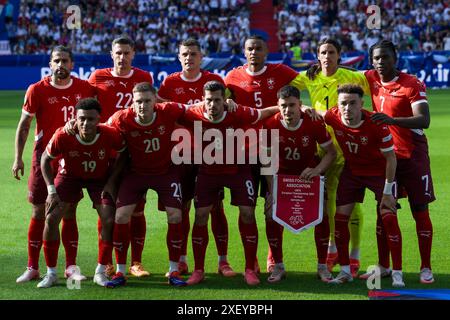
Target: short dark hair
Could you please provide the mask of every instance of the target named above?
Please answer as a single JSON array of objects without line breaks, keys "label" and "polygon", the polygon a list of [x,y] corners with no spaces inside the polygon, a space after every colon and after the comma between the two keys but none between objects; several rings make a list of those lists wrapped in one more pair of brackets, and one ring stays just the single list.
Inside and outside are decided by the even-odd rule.
[{"label": "short dark hair", "polygon": [[209,81],[204,85],[203,90],[204,94],[206,90],[207,91],[216,91],[220,90],[222,94],[223,97],[225,97],[225,86],[221,83],[217,81]]},{"label": "short dark hair", "polygon": [[373,62],[373,53],[375,49],[382,48],[391,50],[392,53],[394,57],[395,61],[397,61],[397,54],[396,47],[393,42],[384,39],[379,41],[370,47],[369,52],[369,58],[371,65]]},{"label": "short dark hair", "polygon": [[249,40],[259,40],[264,42],[265,44],[266,42],[266,41],[263,37],[259,35],[254,34],[249,36],[245,39],[244,43]]},{"label": "short dark hair", "polygon": [[154,95],[156,95],[156,89],[148,82],[143,82],[136,84],[133,88],[133,93],[138,92],[150,92]]},{"label": "short dark hair", "polygon": [[50,61],[52,58],[52,56],[54,52],[64,52],[68,53],[70,60],[73,61],[73,54],[70,48],[60,45],[53,47],[50,53]]},{"label": "short dark hair", "polygon": [[101,111],[101,106],[97,99],[93,98],[82,98],[84,99],[80,99],[75,106],[75,109],[78,110],[97,110],[100,115]]},{"label": "short dark hair", "polygon": [[128,36],[124,35],[123,35],[116,38],[114,39],[112,43],[112,47],[113,46],[116,44],[124,45],[128,45],[132,48],[134,49],[135,45],[134,41],[129,38]]},{"label": "short dark hair", "polygon": [[299,89],[295,87],[290,85],[286,85],[279,89],[277,93],[277,98],[280,99],[285,99],[290,97],[294,97],[298,99],[300,99],[300,91]]},{"label": "short dark hair", "polygon": [[193,38],[189,38],[180,42],[179,47],[183,46],[190,47],[188,46],[193,46],[197,47],[201,52],[201,46],[198,40],[197,40]]},{"label": "short dark hair", "polygon": [[340,85],[337,90],[338,94],[344,93],[349,94],[358,94],[360,98],[362,98],[364,94],[364,91],[361,86],[354,84],[343,84],[345,85]]}]

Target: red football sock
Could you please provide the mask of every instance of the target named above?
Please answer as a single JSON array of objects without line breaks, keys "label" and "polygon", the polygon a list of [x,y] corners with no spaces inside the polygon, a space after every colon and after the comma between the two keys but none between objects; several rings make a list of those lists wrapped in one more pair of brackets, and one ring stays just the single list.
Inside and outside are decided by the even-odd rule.
[{"label": "red football sock", "polygon": [[245,269],[251,269],[253,270],[255,266],[255,262],[257,254],[258,236],[258,232],[256,222],[251,223],[247,224],[242,221],[240,225],[240,229],[241,239],[244,247],[245,259],[245,265],[246,263]]},{"label": "red football sock", "polygon": [[55,268],[57,264],[59,245],[60,247],[60,239],[56,240],[43,240],[44,253],[47,267],[54,268]]},{"label": "red football sock", "polygon": [[378,264],[384,267],[385,268],[389,268],[390,264],[390,253],[388,239],[379,210],[377,210],[377,221],[376,232],[378,252]]},{"label": "red football sock", "polygon": [[421,259],[421,268],[431,268],[431,254],[433,233],[433,229],[431,220],[429,215],[429,211],[427,208],[425,211],[419,212],[413,212],[413,216],[416,222],[416,229],[418,240]]},{"label": "red football sock", "polygon": [[212,231],[214,236],[218,254],[220,256],[226,256],[228,247],[228,225],[223,206],[220,200],[216,205],[214,205],[211,211],[211,225]]},{"label": "red football sock", "polygon": [[181,222],[179,223],[168,223],[168,228],[166,237],[166,241],[169,253],[169,260],[178,262],[180,258],[180,252],[182,240],[182,229]]},{"label": "red football sock", "polygon": [[45,220],[40,220],[32,218],[29,225],[28,234],[28,266],[38,271],[39,267],[39,257],[43,239],[43,233],[45,225]]},{"label": "red football sock", "polygon": [[192,245],[195,263],[195,270],[204,270],[204,264],[207,246],[209,241],[208,227],[207,225],[203,226],[199,226],[194,224],[192,231]]},{"label": "red football sock", "polygon": [[111,241],[105,241],[101,240],[100,243],[98,257],[98,263],[104,265],[105,265],[109,264],[112,256],[113,246]]},{"label": "red football sock", "polygon": [[[99,251],[102,245],[102,239],[101,235],[102,229],[102,225],[100,217],[99,216],[97,225],[98,233],[98,245]],[[111,255],[108,257],[106,258],[105,256],[106,262],[106,264],[112,264],[112,252],[111,250]]]},{"label": "red football sock", "polygon": [[388,239],[389,249],[391,253],[392,257],[392,264],[394,270],[402,270],[402,241],[401,232],[398,223],[397,217],[395,213],[391,212],[387,212],[382,214],[383,225],[387,235]]},{"label": "red football sock", "polygon": [[132,216],[130,221],[131,251],[132,263],[137,262],[142,262],[142,253],[144,248],[146,233],[146,222],[145,215],[141,215],[137,216]]},{"label": "red football sock", "polygon": [[182,243],[181,248],[180,255],[186,256],[187,254],[187,245],[189,236],[190,228],[190,219],[189,215],[190,211],[190,208],[183,208],[182,211],[182,220],[181,224],[182,232]]},{"label": "red football sock", "polygon": [[346,215],[336,212],[335,217],[335,240],[338,253],[339,265],[350,265],[349,254],[349,244],[350,236],[348,224],[351,215]]},{"label": "red football sock", "polygon": [[279,224],[271,219],[266,221],[266,233],[267,239],[269,243],[270,251],[275,262],[276,263],[283,263],[283,250],[282,246],[283,242],[283,227]]},{"label": "red football sock", "polygon": [[65,249],[66,264],[66,268],[71,265],[76,265],[76,261],[78,245],[78,232],[77,223],[76,219],[63,219],[62,224],[61,237],[63,245]]},{"label": "red football sock", "polygon": [[113,245],[115,250],[116,260],[117,264],[126,264],[127,260],[127,254],[130,241],[129,223],[124,224],[120,224],[114,223],[113,236]]},{"label": "red football sock", "polygon": [[314,233],[316,247],[318,262],[320,264],[326,264],[329,240],[330,230],[329,224],[328,215],[324,214],[323,219],[321,223],[315,226]]}]

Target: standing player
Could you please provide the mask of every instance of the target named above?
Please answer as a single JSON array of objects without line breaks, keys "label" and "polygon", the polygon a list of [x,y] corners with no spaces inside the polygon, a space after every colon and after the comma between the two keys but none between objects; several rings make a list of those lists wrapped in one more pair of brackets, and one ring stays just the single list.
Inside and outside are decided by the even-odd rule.
[{"label": "standing player", "polygon": [[[115,151],[122,152],[125,148],[125,141],[117,130],[104,125],[99,125],[101,109],[98,101],[93,98],[79,100],[76,106],[76,125],[78,133],[74,135],[66,134],[61,127],[55,132],[42,157],[41,168],[43,176],[47,185],[48,195],[46,202],[46,216],[44,232],[44,252],[47,265],[47,273],[43,280],[36,286],[40,288],[48,288],[57,283],[56,266],[60,241],[59,236],[59,224],[65,211],[78,202],[81,198],[82,188],[86,188],[102,222],[101,246],[99,246],[98,263],[94,278],[95,283],[104,286],[108,280],[105,274],[108,258],[112,253],[112,232],[115,208],[112,199],[101,195],[107,181],[110,168],[110,158]],[[52,171],[51,162],[58,157],[62,158],[61,166],[56,176]]]},{"label": "standing player", "polygon": [[[169,284],[176,286],[182,286],[187,284],[179,277],[178,266],[182,239],[181,220],[182,196],[178,168],[171,164],[171,135],[174,129],[175,123],[185,112],[185,106],[178,103],[156,104],[156,90],[148,83],[140,83],[133,88],[133,108],[125,109],[115,113],[108,122],[122,133],[126,140],[130,157],[129,166],[123,175],[118,192],[116,204],[117,209],[115,219],[113,238],[117,264],[117,274],[105,285],[112,288],[124,285],[126,281],[125,275],[127,255],[130,238],[129,222],[136,205],[149,189],[154,189],[157,193],[166,209],[168,222],[167,243],[169,254],[170,267],[169,272]],[[113,175],[120,169],[119,167]]]},{"label": "standing player", "polygon": [[[278,105],[280,112],[264,121],[263,125],[264,129],[278,130],[279,134],[279,169],[278,174],[300,175],[300,177],[307,180],[325,173],[336,158],[336,150],[323,121],[313,121],[310,116],[301,111],[300,91],[292,86],[285,86],[278,91]],[[326,265],[329,231],[328,215],[325,210],[322,222],[315,227],[315,238],[318,260],[318,277],[325,282],[331,281],[332,277]],[[278,239],[276,235],[268,235],[269,244],[275,263],[274,269],[267,281],[271,283],[279,282],[286,274],[283,258],[282,238]],[[273,182],[273,176],[268,175],[266,178],[268,186],[268,199],[272,198]],[[321,160],[316,157],[317,143],[324,151],[324,155]],[[265,213],[268,220],[272,215],[272,208],[268,207]]]},{"label": "standing player", "polygon": [[[28,233],[28,269],[15,282],[20,283],[39,278],[39,258],[45,221],[45,213],[44,209],[47,193],[40,166],[41,157],[47,144],[56,130],[75,117],[75,104],[82,98],[94,96],[93,88],[87,82],[71,76],[70,73],[74,66],[72,53],[67,47],[57,46],[51,50],[49,66],[52,72],[51,76],[45,78],[29,87],[26,93],[21,117],[17,128],[15,142],[15,160],[12,168],[12,172],[15,178],[20,180],[20,176],[24,174],[23,152],[33,117],[36,116],[36,132],[31,171],[28,183],[29,192],[28,199],[32,206],[32,216]],[[78,231],[75,216],[76,206],[70,206],[63,219],[62,232],[62,240],[66,253],[66,276],[70,276],[75,269],[78,240]],[[54,166],[55,171],[57,167],[56,160]]]},{"label": "standing player", "polygon": [[[153,83],[153,79],[149,72],[133,67],[132,64],[135,54],[133,41],[126,37],[120,37],[113,40],[111,51],[111,57],[114,63],[113,68],[98,69],[93,72],[88,81],[96,88],[96,94],[102,108],[101,122],[105,122],[116,112],[127,108],[132,105],[133,96],[132,91],[134,86],[139,83],[144,82]],[[144,214],[144,210],[145,200],[141,200],[131,218],[130,226],[131,236],[131,264],[129,271],[132,275],[139,277],[148,276],[149,272],[144,269],[141,263],[146,234],[146,222]],[[108,274],[113,273],[112,264],[108,268]],[[99,236],[101,232],[100,219],[99,221]]]},{"label": "standing player", "polygon": [[[239,207],[239,228],[244,248],[246,265],[244,277],[247,284],[256,286],[260,282],[254,269],[256,261],[258,233],[254,212],[256,204],[256,197],[253,178],[250,167],[246,164],[242,165],[215,162],[216,157],[220,158],[231,153],[236,155],[239,148],[233,144],[234,150],[229,150],[229,141],[223,141],[224,137],[230,136],[229,130],[234,130],[248,126],[272,115],[278,111],[277,107],[268,108],[260,110],[246,107],[240,107],[233,113],[225,111],[225,88],[221,82],[212,81],[205,84],[203,91],[204,101],[201,105],[189,109],[183,117],[183,122],[190,126],[200,121],[203,129],[211,133],[213,129],[221,133],[222,139],[214,137],[214,161],[204,159],[200,166],[195,189],[195,205],[196,211],[195,220],[192,232],[192,241],[195,263],[195,270],[187,281],[189,285],[197,284],[204,280],[204,263],[208,240],[208,217],[213,204],[218,200],[219,191],[226,187],[231,188],[231,203]],[[209,145],[200,151],[204,154]]]},{"label": "standing player", "polygon": [[[203,89],[204,84],[209,81],[216,81],[223,83],[222,78],[218,75],[200,69],[202,59],[202,55],[200,45],[198,41],[194,39],[188,39],[181,42],[179,46],[179,53],[178,58],[182,67],[182,71],[171,74],[163,81],[158,92],[158,99],[162,101],[172,101],[190,105],[197,103],[202,101]],[[218,272],[227,277],[236,275],[228,262],[227,256],[228,244],[228,225],[223,206],[222,198],[216,203],[211,211],[211,225],[218,253]],[[180,274],[187,274],[188,268],[186,258],[188,237],[190,228],[189,213],[194,190],[195,174],[193,165],[184,164],[184,170],[182,183],[183,195],[183,216],[182,220],[183,232],[183,241],[179,267]]]},{"label": "standing player", "polygon": [[371,113],[363,109],[363,90],[360,86],[348,84],[338,87],[338,105],[325,112],[324,121],[333,128],[338,142],[344,154],[345,164],[339,179],[336,201],[335,228],[335,235],[341,272],[329,283],[338,284],[352,281],[353,277],[350,270],[349,249],[349,230],[348,223],[355,203],[363,201],[366,187],[374,192],[377,203],[377,215],[380,215],[383,225],[388,237],[388,244],[391,251],[394,269],[392,273],[392,286],[397,287],[404,287],[402,271],[402,241],[396,213],[396,201],[393,194],[393,189],[396,166],[396,160],[392,135],[386,125],[379,126],[370,119]]},{"label": "standing player", "polygon": [[[258,36],[251,36],[246,39],[244,46],[244,53],[247,60],[247,64],[230,71],[225,78],[225,82],[227,89],[231,92],[231,96],[238,104],[255,106],[256,108],[261,109],[277,105],[277,93],[280,88],[288,84],[297,77],[297,72],[283,64],[270,64],[265,62],[268,54],[268,48],[264,39]],[[266,232],[267,236],[277,234],[277,237],[282,237],[282,233],[276,231],[279,227],[278,223],[269,218],[266,221]],[[272,273],[274,264],[270,250],[267,261],[267,271]],[[259,172],[259,166],[254,166],[252,170],[255,177],[255,182],[258,186],[260,177]],[[260,193],[264,195],[265,191]]]},{"label": "standing player", "polygon": [[[396,155],[398,159],[396,176],[400,191],[404,189],[407,194],[411,211],[415,221],[421,259],[420,276],[420,282],[426,284],[433,283],[434,279],[431,268],[431,254],[433,229],[429,213],[428,204],[435,200],[431,174],[427,140],[423,130],[429,127],[430,122],[429,107],[424,84],[414,76],[402,72],[396,69],[397,55],[394,44],[390,41],[382,40],[370,48],[370,58],[375,69],[365,72],[372,94],[372,101],[374,109],[377,113],[371,117],[374,121],[389,125],[393,137]],[[379,264],[384,272],[389,265],[389,252],[384,240],[385,234],[377,234],[381,251]]]},{"label": "standing player", "polygon": [[[363,87],[366,94],[370,94],[366,79],[362,73],[352,71],[339,66],[340,58],[341,46],[336,40],[329,38],[325,38],[319,42],[317,51],[318,63],[306,71],[302,71],[291,84],[302,90],[307,89],[310,95],[312,106],[315,110],[325,111],[332,107],[337,105],[337,86],[348,83],[358,84]],[[337,159],[329,169],[326,174],[327,204],[330,226],[330,240],[328,251],[327,264],[331,272],[337,261],[337,251],[334,239],[334,215],[336,208],[336,193],[340,175],[344,165],[344,158],[341,150],[337,142],[332,128],[328,125],[327,128],[334,141],[338,154]],[[349,226],[350,230],[351,245],[350,262],[351,270],[354,277],[357,275],[360,265],[360,243],[362,228],[363,217],[360,205],[356,203],[352,213]],[[324,153],[319,149],[319,156]]]}]

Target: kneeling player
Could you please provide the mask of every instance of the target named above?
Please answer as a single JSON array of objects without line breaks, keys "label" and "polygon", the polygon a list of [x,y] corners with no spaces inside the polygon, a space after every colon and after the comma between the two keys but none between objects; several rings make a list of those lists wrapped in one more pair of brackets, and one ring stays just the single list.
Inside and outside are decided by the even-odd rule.
[{"label": "kneeling player", "polygon": [[[171,137],[175,123],[185,113],[185,106],[177,103],[156,103],[156,90],[148,83],[144,82],[136,85],[133,89],[133,107],[116,112],[108,122],[123,134],[127,143],[130,158],[129,165],[125,170],[118,192],[116,203],[117,207],[113,235],[113,240],[117,263],[117,274],[105,285],[112,288],[124,285],[126,281],[125,277],[127,254],[130,241],[130,235],[129,222],[137,204],[149,189],[155,190],[166,209],[168,222],[167,243],[169,254],[169,284],[176,286],[183,286],[187,284],[179,277],[178,266],[182,237],[181,220],[182,197],[180,183],[180,174],[175,166],[171,165]],[[114,177],[118,173],[120,168],[114,171]]]},{"label": "kneeling player", "polygon": [[[299,175],[304,179],[310,179],[325,173],[336,157],[336,150],[326,129],[323,121],[313,121],[310,116],[301,111],[300,91],[292,86],[285,86],[278,91],[278,106],[281,112],[264,121],[264,128],[279,130],[279,168],[278,173],[282,174]],[[283,250],[282,246],[283,232],[283,227],[272,219],[272,207],[267,205],[265,209],[266,221],[266,234],[275,263],[273,270],[268,279],[269,284],[278,282],[285,277],[286,273],[283,261]],[[325,282],[331,281],[332,277],[327,267],[326,262],[329,237],[329,225],[327,212],[325,212],[321,223],[315,227],[315,238],[318,260],[318,277]],[[273,176],[267,175],[268,190],[266,203],[272,203]],[[325,153],[320,161],[316,155],[316,144],[319,144]],[[272,141],[272,145],[278,142]]]},{"label": "kneeling player", "polygon": [[338,106],[328,110],[325,114],[325,122],[333,128],[339,145],[343,151],[345,161],[345,165],[340,177],[337,194],[335,222],[335,235],[341,271],[331,283],[340,284],[353,280],[350,270],[349,261],[349,233],[348,224],[351,212],[356,202],[363,202],[365,189],[368,188],[375,193],[375,197],[377,201],[377,214],[380,215],[389,240],[389,248],[392,253],[393,267],[392,278],[394,287],[404,287],[402,272],[402,241],[396,213],[396,201],[393,194],[393,189],[396,166],[396,159],[392,136],[386,125],[378,126],[370,119],[371,113],[362,109],[363,103],[363,89],[356,85],[343,85],[338,88]]},{"label": "kneeling player", "polygon": [[[47,273],[43,280],[36,286],[40,288],[48,288],[57,283],[56,266],[60,240],[59,233],[59,224],[65,211],[72,205],[77,203],[82,198],[82,188],[86,188],[102,222],[102,241],[99,249],[98,264],[94,278],[94,282],[102,286],[108,281],[104,273],[108,258],[112,251],[112,231],[114,215],[114,204],[110,198],[102,196],[102,192],[107,180],[110,167],[109,162],[110,156],[115,150],[121,153],[125,148],[125,142],[119,132],[112,128],[99,124],[101,108],[97,100],[90,98],[79,100],[76,106],[76,123],[78,134],[74,135],[66,134],[61,128],[56,131],[41,159],[41,168],[48,190],[48,195],[46,203],[46,218],[43,238],[44,242],[44,251],[47,267]],[[52,172],[51,165],[52,159],[62,156],[60,169],[55,179]]]}]

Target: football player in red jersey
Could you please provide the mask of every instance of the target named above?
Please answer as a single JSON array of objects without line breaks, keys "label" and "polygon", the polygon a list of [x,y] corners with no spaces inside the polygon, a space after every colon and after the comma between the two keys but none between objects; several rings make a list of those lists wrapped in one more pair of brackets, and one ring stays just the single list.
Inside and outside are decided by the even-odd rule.
[{"label": "football player in red jersey", "polygon": [[[20,283],[39,278],[39,258],[45,221],[45,213],[44,208],[47,195],[47,191],[40,167],[40,160],[47,144],[56,130],[75,117],[75,105],[80,99],[94,96],[93,88],[87,82],[71,76],[70,73],[74,66],[72,52],[67,47],[57,46],[51,50],[49,66],[53,74],[30,86],[26,93],[21,117],[18,124],[15,141],[15,158],[12,170],[14,177],[19,180],[24,173],[23,152],[32,120],[36,116],[36,127],[35,142],[30,176],[28,182],[28,199],[32,206],[32,215],[28,233],[28,265],[27,269],[15,282]],[[78,231],[75,216],[76,206],[72,206],[64,215],[62,229],[62,239],[66,254],[66,275],[70,275],[76,264],[78,237]],[[54,170],[58,167],[54,160]]]},{"label": "football player in red jersey", "polygon": [[[113,244],[115,249],[117,264],[117,274],[105,285],[112,288],[122,286],[127,282],[125,277],[127,254],[130,238],[129,222],[136,205],[149,188],[156,191],[166,209],[168,222],[167,243],[169,254],[169,284],[176,286],[182,286],[187,284],[179,277],[178,266],[182,240],[181,221],[182,196],[181,192],[179,168],[172,165],[171,158],[172,145],[171,140],[171,135],[175,127],[175,122],[184,114],[186,106],[179,103],[156,103],[156,90],[148,83],[140,83],[133,88],[133,108],[125,109],[115,113],[108,121],[111,125],[119,130],[124,136],[127,143],[129,158],[129,163],[125,170],[117,193],[115,221],[113,235]],[[115,183],[115,178],[121,169],[119,165],[112,174],[111,185]],[[127,160],[128,155],[121,155],[122,160]],[[109,185],[105,189],[110,190],[114,188]]]},{"label": "football player in red jersey", "polygon": [[[197,103],[202,101],[203,91],[204,84],[210,81],[216,81],[223,83],[222,79],[219,75],[200,69],[203,56],[201,50],[199,42],[194,39],[188,39],[180,42],[178,58],[182,67],[182,71],[174,73],[165,78],[158,91],[158,99],[162,101],[172,101],[190,105]],[[211,212],[211,221],[212,231],[215,239],[218,255],[218,269],[219,273],[227,277],[236,276],[228,261],[227,255],[228,247],[228,225],[223,206],[223,189],[218,203],[213,205]],[[193,165],[183,164],[184,170],[182,182],[183,196],[183,217],[182,221],[183,231],[183,237],[182,252],[180,257],[179,270],[180,274],[187,274],[188,268],[186,257],[188,237],[190,228],[189,213],[195,187],[195,168]]]},{"label": "football player in red jersey", "polygon": [[[152,75],[148,72],[132,66],[132,63],[135,56],[134,46],[134,42],[128,38],[123,36],[112,40],[111,57],[114,64],[112,68],[98,69],[93,72],[88,81],[96,88],[96,94],[102,108],[101,122],[105,122],[117,111],[131,107],[133,96],[132,90],[135,85],[142,82],[146,82],[153,84]],[[145,200],[141,200],[131,218],[130,224],[131,236],[131,265],[129,269],[130,274],[139,277],[148,276],[149,272],[145,270],[142,264],[142,254],[145,242],[146,232],[146,222],[144,214],[144,210]],[[109,263],[107,272],[110,276],[114,273],[113,266]],[[99,219],[99,236],[101,232],[101,225]]]},{"label": "football player in red jersey", "polygon": [[[278,111],[278,107],[270,107],[261,110],[247,107],[238,107],[236,112],[225,111],[225,88],[221,82],[212,81],[205,84],[203,91],[204,101],[201,106],[196,106],[188,110],[182,119],[182,124],[191,125],[201,124],[205,132],[219,132],[221,137],[214,137],[214,142],[198,151],[205,155],[207,149],[211,151],[211,144],[215,155],[213,159],[203,159],[199,169],[195,190],[195,201],[196,214],[192,234],[192,244],[194,253],[195,265],[194,271],[187,281],[189,285],[194,285],[204,281],[204,262],[208,240],[208,217],[213,204],[218,200],[218,193],[222,188],[227,187],[231,190],[231,203],[239,207],[239,228],[244,248],[245,258],[246,263],[244,277],[247,284],[256,285],[260,283],[254,268],[256,260],[258,233],[254,212],[257,197],[256,196],[254,181],[249,164],[237,165],[235,160],[232,164],[224,162],[222,158],[231,154],[238,155],[238,148],[233,144],[234,150],[229,150],[229,141],[223,141],[230,134],[229,130],[242,129],[272,115]],[[255,132],[255,140],[257,136]]]},{"label": "football player in red jersey", "polygon": [[[287,85],[297,77],[298,73],[290,67],[280,63],[274,64],[266,63],[268,52],[268,48],[264,39],[259,36],[249,36],[244,43],[244,52],[247,62],[245,65],[232,70],[225,76],[225,83],[234,101],[239,104],[254,106],[259,109],[277,105],[277,93],[280,88]],[[275,264],[269,246],[269,251],[267,259],[267,271],[272,273]],[[266,235],[273,234],[274,229],[277,228],[276,223],[270,220],[266,220]],[[255,182],[258,187],[260,178],[259,173],[259,166],[256,165],[251,168],[255,176]],[[265,196],[265,180],[262,180],[261,189],[261,195]],[[255,266],[255,270],[259,271],[259,266]]]},{"label": "football player in red jersey", "polygon": [[345,158],[345,164],[339,179],[336,201],[335,228],[335,235],[341,272],[329,283],[340,284],[351,281],[353,277],[350,270],[349,245],[350,234],[348,224],[355,202],[363,202],[366,187],[374,192],[377,203],[377,215],[379,215],[388,236],[388,244],[393,259],[392,283],[393,287],[404,287],[402,271],[402,239],[396,213],[396,201],[393,190],[397,162],[394,150],[394,145],[392,136],[387,125],[379,126],[371,120],[371,113],[363,109],[363,90],[359,85],[348,84],[338,87],[338,106],[325,111],[317,111],[323,114],[325,122],[333,128],[337,140]]},{"label": "football player in red jersey", "polygon": [[[336,158],[336,150],[323,121],[315,121],[307,114],[301,111],[300,91],[292,86],[285,86],[278,91],[278,106],[281,112],[263,121],[263,129],[278,130],[279,134],[279,153],[278,157],[279,165],[278,174],[300,175],[301,178],[310,179],[316,176],[323,175]],[[315,227],[315,238],[318,260],[317,276],[326,283],[331,280],[332,276],[327,267],[326,262],[329,237],[329,229],[328,214],[324,211],[323,221]],[[281,281],[286,275],[285,267],[283,261],[282,235],[283,227],[278,224],[267,236],[275,264],[274,268],[268,279],[269,284]],[[268,187],[266,198],[271,202],[273,186],[273,175],[266,175]],[[272,220],[272,207],[268,205],[265,211],[266,220]],[[320,160],[317,155],[317,143],[323,149],[324,155]]]},{"label": "football player in red jersey", "polygon": [[[102,192],[108,178],[111,165],[110,158],[113,152],[121,152],[126,148],[124,140],[118,130],[99,124],[101,109],[97,100],[93,98],[87,98],[79,101],[76,105],[76,124],[78,133],[74,135],[66,134],[61,127],[56,131],[42,156],[41,163],[41,170],[47,186],[48,194],[46,201],[46,216],[44,232],[44,251],[47,267],[47,274],[37,286],[39,288],[48,288],[57,283],[56,266],[60,241],[59,232],[59,224],[66,210],[81,199],[82,189],[86,188],[102,222],[101,246],[99,247],[98,264],[94,278],[95,283],[104,286],[108,280],[105,274],[108,258],[112,252],[112,231],[115,208],[111,197],[102,196]],[[61,157],[60,167],[56,176],[52,171],[52,160]],[[78,280],[77,273],[72,278]]]},{"label": "football player in red jersey", "polygon": [[[397,55],[394,44],[390,41],[382,40],[370,48],[370,58],[375,69],[365,72],[371,90],[373,107],[376,112],[371,118],[378,123],[387,124],[392,132],[397,162],[396,178],[398,183],[399,190],[405,190],[409,201],[411,211],[415,221],[421,259],[420,276],[420,282],[426,284],[433,283],[434,279],[431,267],[431,255],[433,231],[432,223],[429,214],[428,204],[435,200],[430,165],[427,140],[423,130],[429,127],[430,117],[425,85],[414,76],[402,72],[396,69]],[[389,266],[389,253],[384,230],[380,229],[377,235],[379,250],[379,261],[380,267],[384,272]]]}]

